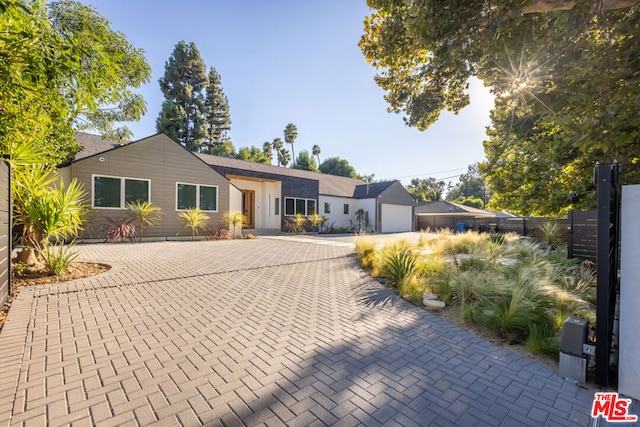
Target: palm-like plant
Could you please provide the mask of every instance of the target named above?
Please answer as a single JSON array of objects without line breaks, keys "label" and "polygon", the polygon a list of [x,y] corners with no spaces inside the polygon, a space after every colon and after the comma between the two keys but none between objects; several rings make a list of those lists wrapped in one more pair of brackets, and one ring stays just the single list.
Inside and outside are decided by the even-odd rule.
[{"label": "palm-like plant", "polygon": [[277,166],[281,166],[281,151],[283,148],[283,141],[279,138],[275,138],[271,144],[273,150],[276,154],[277,160]]},{"label": "palm-like plant", "polygon": [[288,123],[284,130],[284,136],[285,142],[291,144],[292,151],[291,155],[292,154],[291,158],[295,160],[295,155],[294,144],[296,139],[297,139],[298,134],[297,127],[292,123]]},{"label": "palm-like plant", "polygon": [[286,148],[282,148],[278,153],[278,163],[284,167],[286,167],[291,160],[291,155]]},{"label": "palm-like plant", "polygon": [[319,155],[321,152],[321,150],[319,146],[317,145],[313,145],[312,150],[312,155],[317,157],[316,158],[318,163],[319,166],[320,164],[320,160]]},{"label": "palm-like plant", "polygon": [[16,224],[22,225],[23,233],[21,240],[23,250],[19,256],[19,261],[26,262],[33,254],[35,249],[42,249],[49,243],[49,239],[53,238],[57,241],[77,236],[88,213],[88,208],[85,202],[85,193],[81,185],[74,179],[67,186],[61,181],[58,186],[53,185],[56,179],[51,169],[41,165],[34,165],[17,169],[14,175],[14,200]]},{"label": "palm-like plant", "polygon": [[319,229],[322,224],[325,220],[326,218],[323,217],[316,213],[314,213],[308,217],[308,222],[310,223],[312,230],[317,228],[317,232]]},{"label": "palm-like plant", "polygon": [[246,216],[240,211],[231,211],[225,213],[223,217],[223,222],[228,226],[233,227],[233,238],[235,239],[237,235],[237,227],[241,226],[246,223]]},{"label": "palm-like plant", "polygon": [[195,240],[195,236],[198,235],[198,230],[205,226],[210,217],[198,208],[194,208],[179,212],[179,218],[184,222],[184,226],[191,229],[192,235],[192,240]]},{"label": "palm-like plant", "polygon": [[152,227],[157,224],[161,217],[161,208],[148,201],[142,201],[138,201],[127,203],[125,206],[131,216],[138,222],[140,231],[139,236],[139,241],[142,241],[143,233],[143,229]]}]

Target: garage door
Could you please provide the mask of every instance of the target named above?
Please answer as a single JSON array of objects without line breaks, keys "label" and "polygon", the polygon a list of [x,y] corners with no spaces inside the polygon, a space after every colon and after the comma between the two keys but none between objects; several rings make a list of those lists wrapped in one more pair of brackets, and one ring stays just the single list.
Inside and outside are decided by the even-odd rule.
[{"label": "garage door", "polygon": [[408,206],[385,204],[381,204],[381,232],[403,232],[412,231],[412,207]]}]

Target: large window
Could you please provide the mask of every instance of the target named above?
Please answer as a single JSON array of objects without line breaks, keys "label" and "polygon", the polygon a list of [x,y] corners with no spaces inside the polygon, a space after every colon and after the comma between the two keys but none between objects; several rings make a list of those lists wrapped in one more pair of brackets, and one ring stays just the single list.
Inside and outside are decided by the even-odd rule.
[{"label": "large window", "polygon": [[144,202],[150,200],[150,180],[104,176],[93,175],[93,206],[97,208],[105,208],[124,209],[127,203],[139,201]]},{"label": "large window", "polygon": [[194,184],[181,183],[177,183],[177,210],[182,210],[198,208],[204,211],[217,211],[217,198],[218,188],[214,186],[210,186]]},{"label": "large window", "polygon": [[285,216],[294,216],[300,214],[305,216],[312,215],[316,213],[316,200],[312,199],[296,198],[285,198]]}]

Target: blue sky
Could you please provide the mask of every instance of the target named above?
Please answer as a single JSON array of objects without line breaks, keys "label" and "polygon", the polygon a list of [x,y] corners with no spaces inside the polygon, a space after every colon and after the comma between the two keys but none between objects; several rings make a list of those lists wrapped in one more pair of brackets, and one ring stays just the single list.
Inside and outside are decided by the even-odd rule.
[{"label": "blue sky", "polygon": [[140,122],[129,124],[136,140],[155,133],[155,124],[163,99],[158,82],[164,73],[164,66],[178,41],[195,42],[208,68],[214,66],[221,76],[223,89],[229,100],[232,125],[230,136],[236,148],[253,145],[261,147],[264,142],[282,136],[285,126],[291,122],[298,127],[298,138],[294,145],[296,154],[317,144],[321,149],[320,159],[338,157],[348,160],[360,174],[375,174],[375,179],[399,179],[406,185],[414,177],[445,179],[465,172],[468,164],[484,159],[482,146],[492,101],[489,91],[476,81],[470,87],[472,103],[457,116],[444,112],[437,123],[424,133],[406,126],[401,115],[388,113],[383,91],[374,82],[375,69],[366,62],[357,44],[363,32],[363,19],[371,13],[363,0],[330,0],[316,1],[294,0],[202,0],[179,2],[140,0],[80,0],[94,8],[111,22],[113,28],[122,32],[135,47],[144,49],[152,71],[152,81],[140,90],[148,103],[147,112]]}]

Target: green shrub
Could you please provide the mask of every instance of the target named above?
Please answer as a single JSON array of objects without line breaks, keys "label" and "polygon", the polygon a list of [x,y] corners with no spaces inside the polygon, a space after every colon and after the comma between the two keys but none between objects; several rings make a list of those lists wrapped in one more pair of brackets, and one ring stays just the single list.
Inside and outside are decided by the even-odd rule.
[{"label": "green shrub", "polygon": [[78,255],[79,254],[71,250],[73,243],[66,246],[62,244],[56,245],[45,244],[43,248],[38,250],[49,272],[57,276],[61,274]]},{"label": "green shrub", "polygon": [[527,339],[525,344],[530,351],[535,354],[541,354],[550,355],[557,357],[559,349],[559,333],[548,326],[535,323],[531,323],[529,327]]},{"label": "green shrub", "polygon": [[373,269],[376,253],[376,245],[375,241],[365,238],[357,238],[355,242],[355,248],[356,254],[360,262],[362,267],[369,270]]},{"label": "green shrub", "polygon": [[554,219],[546,222],[537,228],[537,236],[542,243],[550,250],[554,251],[567,242],[567,232],[566,228],[559,225]]},{"label": "green shrub", "polygon": [[406,277],[413,274],[417,271],[417,263],[416,256],[409,250],[401,250],[388,255],[384,259],[384,276],[392,282],[396,286]]},{"label": "green shrub", "polygon": [[414,273],[403,277],[398,283],[398,290],[401,297],[413,303],[420,302],[425,291],[426,285],[425,281],[419,275]]}]

